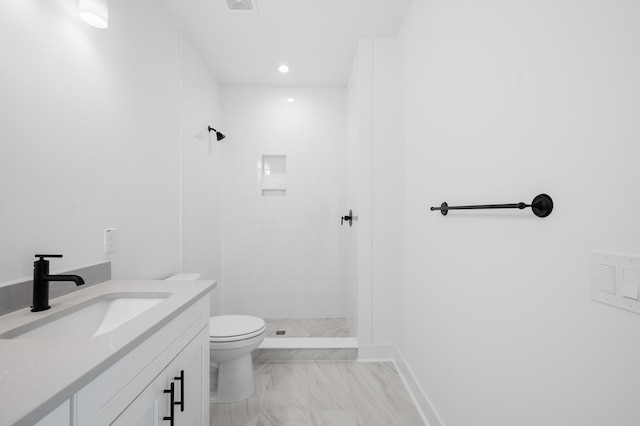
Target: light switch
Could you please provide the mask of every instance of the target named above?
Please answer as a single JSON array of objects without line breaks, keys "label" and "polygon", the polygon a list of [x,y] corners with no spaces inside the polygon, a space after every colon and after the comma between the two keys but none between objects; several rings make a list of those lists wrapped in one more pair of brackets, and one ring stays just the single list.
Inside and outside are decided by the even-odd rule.
[{"label": "light switch", "polygon": [[599,264],[598,268],[599,284],[599,289],[604,292],[612,294],[616,294],[615,275],[615,271],[613,266],[603,264]]},{"label": "light switch", "polygon": [[622,296],[626,298],[638,300],[639,296],[640,276],[640,271],[638,270],[624,268],[623,271]]},{"label": "light switch", "polygon": [[639,314],[640,314],[640,255],[627,255],[597,251],[592,251],[590,255],[589,275],[591,300]]}]

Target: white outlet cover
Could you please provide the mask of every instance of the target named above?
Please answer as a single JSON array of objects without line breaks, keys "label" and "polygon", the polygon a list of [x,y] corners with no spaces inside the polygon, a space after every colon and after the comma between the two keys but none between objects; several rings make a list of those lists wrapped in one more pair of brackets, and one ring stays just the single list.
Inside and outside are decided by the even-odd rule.
[{"label": "white outlet cover", "polygon": [[117,251],[118,245],[118,237],[117,228],[107,228],[104,232],[104,253],[112,253]]}]

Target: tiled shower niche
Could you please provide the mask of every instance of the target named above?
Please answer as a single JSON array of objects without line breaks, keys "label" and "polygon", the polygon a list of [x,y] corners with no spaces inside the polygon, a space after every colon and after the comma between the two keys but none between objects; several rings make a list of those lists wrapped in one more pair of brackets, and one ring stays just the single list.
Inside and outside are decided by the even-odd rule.
[{"label": "tiled shower niche", "polygon": [[260,176],[260,183],[262,196],[286,196],[286,155],[263,155],[261,159],[258,161]]}]

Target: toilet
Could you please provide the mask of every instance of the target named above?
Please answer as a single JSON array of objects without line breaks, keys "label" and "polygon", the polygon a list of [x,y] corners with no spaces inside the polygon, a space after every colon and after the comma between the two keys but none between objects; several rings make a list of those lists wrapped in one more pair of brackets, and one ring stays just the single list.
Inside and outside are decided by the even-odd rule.
[{"label": "toilet", "polygon": [[[223,315],[210,318],[209,324],[210,332],[210,356],[212,369],[217,368],[217,380],[214,374],[213,379],[218,383],[211,383],[211,388],[215,391],[210,401],[222,403],[237,402],[248,398],[255,392],[255,386],[252,356],[252,351],[258,347],[264,339],[266,324],[264,320],[257,317],[245,315]],[[166,279],[173,280],[196,280],[200,278],[200,274],[194,273],[179,273]]]}]

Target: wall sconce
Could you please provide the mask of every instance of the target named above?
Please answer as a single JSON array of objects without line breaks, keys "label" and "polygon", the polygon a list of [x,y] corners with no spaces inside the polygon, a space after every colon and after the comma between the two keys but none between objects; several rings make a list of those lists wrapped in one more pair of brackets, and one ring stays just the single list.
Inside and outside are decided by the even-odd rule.
[{"label": "wall sconce", "polygon": [[225,138],[225,135],[215,129],[210,126],[208,126],[208,131],[211,132],[215,132],[216,134],[217,141],[220,141]]},{"label": "wall sconce", "polygon": [[108,27],[108,0],[79,0],[79,16],[87,23],[93,27],[103,29]]}]

